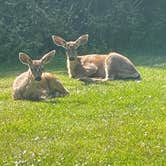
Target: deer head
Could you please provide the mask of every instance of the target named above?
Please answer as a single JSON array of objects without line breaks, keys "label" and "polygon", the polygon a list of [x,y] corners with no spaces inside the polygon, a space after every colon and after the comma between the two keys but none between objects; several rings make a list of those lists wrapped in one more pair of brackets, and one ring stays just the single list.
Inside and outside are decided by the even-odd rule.
[{"label": "deer head", "polygon": [[42,79],[41,77],[43,72],[43,68],[44,64],[48,63],[54,55],[56,51],[54,50],[52,51],[51,51],[46,54],[39,60],[32,60],[29,55],[25,54],[27,53],[20,52],[19,54],[19,58],[22,63],[27,65],[29,66],[29,70],[32,74],[32,75],[36,81],[40,81]]},{"label": "deer head", "polygon": [[87,43],[88,39],[88,34],[87,34],[85,35],[80,36],[77,40],[73,41],[68,41],[68,42],[64,40],[64,39],[58,36],[54,35],[53,34],[52,38],[55,44],[62,47],[66,49],[66,54],[70,61],[76,60],[75,59],[77,56],[77,48],[81,45],[85,45],[83,44]]}]

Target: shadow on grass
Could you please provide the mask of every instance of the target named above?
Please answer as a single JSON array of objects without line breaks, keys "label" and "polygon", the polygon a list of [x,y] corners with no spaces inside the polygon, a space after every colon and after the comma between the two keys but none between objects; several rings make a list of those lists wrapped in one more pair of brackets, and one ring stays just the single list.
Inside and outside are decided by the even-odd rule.
[{"label": "shadow on grass", "polygon": [[52,99],[42,100],[38,101],[39,102],[49,104],[57,104],[61,103],[60,100],[59,100],[56,98]]},{"label": "shadow on grass", "polygon": [[138,82],[142,81],[142,77],[140,76],[137,78],[130,78],[118,79],[110,80],[102,81],[105,79],[97,79],[97,77],[95,81],[94,81],[89,78],[88,80],[84,79],[86,80],[78,80],[81,81],[84,85],[99,84],[105,84],[112,81],[133,81]]},{"label": "shadow on grass", "polygon": [[[35,103],[33,104],[37,103],[36,104],[40,103],[49,104],[58,104],[63,102],[59,100],[59,98],[46,99],[38,100],[32,100],[24,99],[20,100],[22,99],[18,100],[14,100],[12,97],[8,96],[5,98],[5,99],[12,100],[14,102],[19,102],[23,103],[21,102],[25,103],[23,102],[28,103]],[[2,100],[4,100],[4,98],[3,96]]]}]

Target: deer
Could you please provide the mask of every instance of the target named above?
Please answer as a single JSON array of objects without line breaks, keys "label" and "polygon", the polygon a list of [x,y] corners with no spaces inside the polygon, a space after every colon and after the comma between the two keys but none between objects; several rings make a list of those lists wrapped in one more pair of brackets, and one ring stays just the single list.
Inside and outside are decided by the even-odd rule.
[{"label": "deer", "polygon": [[64,88],[64,87],[60,81],[50,73],[47,72],[43,72],[43,69],[44,65],[48,63],[53,57],[56,51],[54,50],[45,54],[41,59],[37,60],[32,60],[30,56],[24,52],[20,52],[19,55],[19,60],[24,64],[28,66],[28,70],[19,75],[14,81],[13,86],[13,96],[14,100],[43,100],[43,99],[59,97],[65,96],[69,94],[68,90]]},{"label": "deer", "polygon": [[56,35],[52,35],[52,39],[54,43],[58,46],[65,48],[67,57],[67,64],[68,74],[70,78],[74,78],[83,81],[91,81],[89,82],[102,81],[112,80],[123,79],[140,79],[141,77],[139,73],[135,68],[134,64],[126,57],[116,52],[111,52],[107,54],[92,54],[80,56],[78,56],[77,49],[78,47],[87,43],[89,35],[87,34],[80,36],[77,40],[73,41],[66,41],[61,37]]}]

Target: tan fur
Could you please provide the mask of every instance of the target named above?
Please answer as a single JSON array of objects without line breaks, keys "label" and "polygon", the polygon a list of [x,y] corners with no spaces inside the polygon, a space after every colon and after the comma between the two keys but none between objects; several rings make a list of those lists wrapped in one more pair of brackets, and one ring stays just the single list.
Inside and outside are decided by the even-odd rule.
[{"label": "tan fur", "polygon": [[[38,100],[49,98],[59,97],[67,95],[69,93],[63,86],[59,80],[51,74],[49,73],[42,73],[40,81],[36,81],[30,69],[28,71],[23,73],[16,78],[13,84],[13,97],[15,100],[19,99]],[[34,61],[34,65],[36,62],[37,61]],[[39,65],[39,61],[38,64],[36,65]]]},{"label": "tan fur", "polygon": [[117,53],[113,52],[112,53],[105,55],[100,55],[96,54],[92,55],[76,56],[78,57],[73,61],[69,61],[68,59],[67,63],[69,75],[70,77],[75,78],[81,79],[81,77],[87,77],[94,78],[111,79],[109,80],[118,79],[137,78],[139,77],[139,73],[136,70],[134,66],[131,61],[127,58]]},{"label": "tan fur", "polygon": [[59,37],[57,41],[57,36],[52,37],[55,43],[56,44],[61,46],[62,41],[63,41],[63,47],[67,48],[66,49],[67,59],[67,65],[69,77],[74,78],[76,78],[80,80],[86,81],[93,80],[91,81],[100,80],[104,80],[125,79],[136,79],[140,78],[140,75],[135,68],[132,62],[126,57],[118,53],[114,52],[112,52],[108,54],[94,54],[81,56],[77,56],[77,50],[76,52],[77,47],[83,43],[84,44],[88,39],[88,35],[84,35],[80,37],[75,41],[70,41],[65,43],[65,40]]}]

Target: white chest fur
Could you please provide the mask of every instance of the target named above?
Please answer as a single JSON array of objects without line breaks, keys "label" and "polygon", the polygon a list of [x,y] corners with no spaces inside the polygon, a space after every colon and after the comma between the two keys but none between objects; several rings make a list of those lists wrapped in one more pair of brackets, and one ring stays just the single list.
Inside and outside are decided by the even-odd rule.
[{"label": "white chest fur", "polygon": [[70,78],[72,78],[76,76],[76,72],[75,69],[76,71],[77,60],[71,61],[67,58],[67,64],[68,74]]}]

